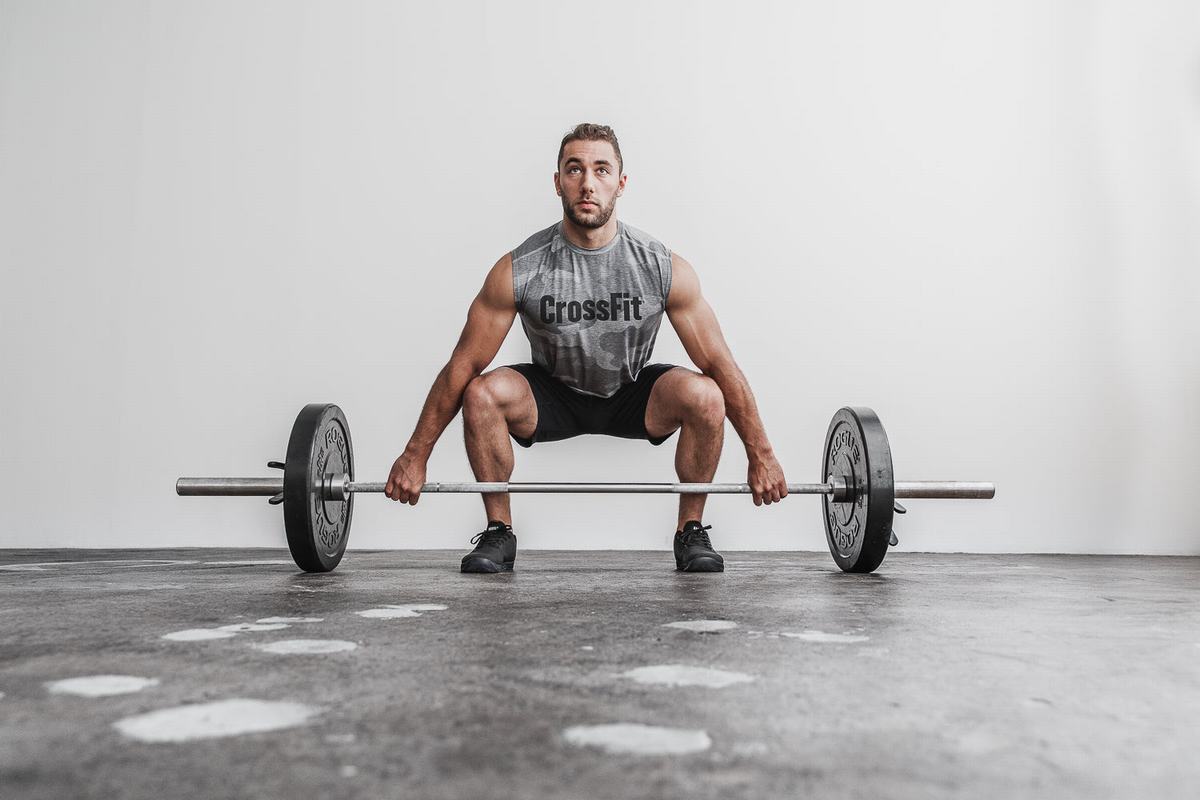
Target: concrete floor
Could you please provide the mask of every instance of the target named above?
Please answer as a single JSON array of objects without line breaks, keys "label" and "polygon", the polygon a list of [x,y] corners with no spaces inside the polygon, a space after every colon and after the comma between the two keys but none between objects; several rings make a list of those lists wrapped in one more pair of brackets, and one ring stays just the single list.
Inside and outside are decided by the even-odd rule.
[{"label": "concrete floor", "polygon": [[[453,798],[634,798],[897,797],[1194,798],[1200,795],[1200,558],[935,555],[893,552],[876,576],[837,573],[827,553],[728,553],[724,575],[676,575],[667,552],[521,552],[515,575],[467,577],[456,572],[460,552],[353,552],[331,575],[301,575],[281,550],[8,551],[0,551],[0,790],[2,798],[356,797]],[[153,711],[235,698],[304,703],[312,717],[287,729],[173,743],[139,742],[114,724]],[[662,755],[617,753],[575,740],[572,728],[615,722],[678,728],[696,752]],[[736,672],[722,689],[643,684],[627,671],[660,664]],[[49,682],[94,675],[136,676],[159,682],[128,694],[88,697],[50,691]],[[322,619],[209,640],[175,641],[163,635],[279,616]],[[259,648],[291,639],[340,640],[357,648],[335,653],[281,655]],[[709,634],[664,625],[675,621],[734,621],[737,626]],[[631,728],[611,746],[636,747],[643,739]],[[405,604],[440,604],[445,610],[385,609]]]}]

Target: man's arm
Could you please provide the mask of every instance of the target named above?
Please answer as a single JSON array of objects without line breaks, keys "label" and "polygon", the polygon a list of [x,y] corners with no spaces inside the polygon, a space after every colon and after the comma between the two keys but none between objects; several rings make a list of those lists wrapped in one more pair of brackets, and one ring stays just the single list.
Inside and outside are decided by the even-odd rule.
[{"label": "man's arm", "polygon": [[416,426],[403,453],[395,461],[385,488],[388,497],[415,505],[425,480],[425,465],[437,441],[461,407],[463,394],[469,382],[480,374],[493,360],[512,325],[516,314],[511,256],[507,254],[491,268],[482,288],[470,306],[464,328],[447,364],[441,369],[430,390]]},{"label": "man's arm", "polygon": [[724,397],[727,415],[745,446],[749,464],[748,482],[753,490],[755,505],[774,502],[787,495],[786,482],[781,468],[776,459],[761,420],[753,394],[746,378],[734,360],[712,309],[702,295],[698,278],[691,264],[677,254],[672,254],[672,283],[667,303],[667,314],[688,355],[696,366],[718,384]]}]

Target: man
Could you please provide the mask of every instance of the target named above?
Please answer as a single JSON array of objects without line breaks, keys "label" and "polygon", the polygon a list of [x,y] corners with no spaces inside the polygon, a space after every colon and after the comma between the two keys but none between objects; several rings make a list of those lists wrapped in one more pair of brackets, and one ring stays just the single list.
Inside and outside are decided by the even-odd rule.
[{"label": "man", "polygon": [[[627,181],[617,138],[610,127],[586,123],[577,126],[562,139],[553,183],[564,207],[562,221],[536,234],[495,263],[468,312],[468,319],[451,357],[433,384],[412,437],[392,468],[384,490],[389,498],[416,505],[426,477],[426,464],[436,442],[461,405],[468,458],[478,481],[509,481],[515,461],[509,435],[524,447],[588,433],[644,440],[658,446],[678,430],[675,464],[680,482],[711,482],[722,450],[724,421],[727,415],[746,447],[755,506],[776,502],[787,495],[785,477],[766,436],[749,384],[733,359],[691,264],[650,236],[618,221],[613,212]],[[475,549],[462,559],[461,571],[492,573],[514,568],[516,548],[508,493],[484,493],[487,527],[472,539]],[[701,521],[706,495],[681,494],[674,550],[678,571],[722,572],[723,563]],[[699,372],[669,364],[647,364],[664,311]],[[518,314],[531,345],[532,363],[508,365],[486,372]]]}]

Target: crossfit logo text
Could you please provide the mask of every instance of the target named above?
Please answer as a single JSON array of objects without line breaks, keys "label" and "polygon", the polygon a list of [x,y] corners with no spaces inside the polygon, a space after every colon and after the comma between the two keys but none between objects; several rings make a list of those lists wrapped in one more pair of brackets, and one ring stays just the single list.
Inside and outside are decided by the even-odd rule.
[{"label": "crossfit logo text", "polygon": [[552,295],[541,296],[539,308],[541,321],[546,324],[597,320],[604,321],[629,321],[642,319],[640,308],[644,301],[641,296],[631,297],[629,292],[609,294],[606,299],[589,299],[582,301],[559,301]]}]

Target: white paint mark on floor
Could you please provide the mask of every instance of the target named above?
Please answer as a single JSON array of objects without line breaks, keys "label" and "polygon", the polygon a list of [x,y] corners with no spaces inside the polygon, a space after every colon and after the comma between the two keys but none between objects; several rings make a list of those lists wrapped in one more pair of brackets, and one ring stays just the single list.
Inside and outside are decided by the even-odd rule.
[{"label": "white paint mark on floor", "polygon": [[733,629],[737,627],[737,623],[732,621],[724,620],[692,620],[688,621],[679,621],[665,624],[664,627],[669,627],[704,633],[716,632]]},{"label": "white paint mark on floor", "polygon": [[286,623],[236,623],[228,625],[220,626],[215,630],[234,632],[232,633],[251,632],[257,632],[279,630],[288,628],[290,625]]},{"label": "white paint mark on floor", "polygon": [[703,667],[672,664],[642,667],[627,671],[621,676],[642,684],[668,686],[698,686],[710,688],[721,688],[742,683],[752,682],[754,677],[747,674]]},{"label": "white paint mark on floor", "polygon": [[45,683],[49,692],[53,694],[67,694],[84,697],[103,697],[134,693],[159,684],[159,679],[119,675],[96,675],[72,678]]},{"label": "white paint mark on floor", "polygon": [[654,755],[682,755],[706,750],[713,744],[706,731],[662,727],[628,723],[570,727],[563,732],[564,740],[571,745],[596,747],[613,754]]},{"label": "white paint mark on floor", "polygon": [[830,633],[814,630],[808,630],[801,632],[781,632],[781,636],[812,643],[855,643],[868,641],[870,637],[863,635]]},{"label": "white paint mark on floor", "polygon": [[585,651],[594,651],[594,646],[588,645],[584,645],[586,646],[582,646],[578,649]]},{"label": "white paint mark on floor", "polygon": [[195,560],[129,559],[100,559],[94,560],[59,561],[55,562],[40,562],[21,564],[0,565],[0,571],[13,571],[17,572],[34,571],[45,571],[50,568],[55,568],[84,565],[104,565],[130,567],[148,567],[197,564]]},{"label": "white paint mark on floor", "polygon": [[175,743],[272,731],[298,726],[320,713],[323,709],[298,703],[265,701],[249,699],[230,699],[215,702],[167,708],[119,720],[113,726],[127,737],[143,742],[158,743]]},{"label": "white paint mark on floor", "polygon": [[366,610],[354,612],[359,616],[372,619],[390,619],[419,617],[420,614],[400,609],[382,608],[374,608]]},{"label": "white paint mark on floor", "polygon": [[358,775],[358,768],[354,765],[342,765],[339,772],[342,777],[349,778],[354,777]]},{"label": "white paint mark on floor", "polygon": [[447,610],[447,606],[438,604],[411,604],[407,605],[388,605],[354,613],[365,618],[382,619],[409,618],[422,616],[422,612]]},{"label": "white paint mark on floor", "polygon": [[321,622],[323,618],[298,617],[294,618],[272,617],[261,619],[253,623],[236,623],[210,628],[189,629],[166,634],[162,638],[174,641],[199,641],[230,638],[240,633],[275,631],[289,628],[292,621],[313,622]]},{"label": "white paint mark on floor", "polygon": [[244,560],[222,561],[208,561],[204,562],[205,565],[220,566],[247,566],[270,565],[293,565],[293,560],[279,559],[277,560]]},{"label": "white paint mark on floor", "polygon": [[337,640],[291,639],[253,645],[254,648],[269,653],[285,655],[326,654],[351,651],[357,648],[357,644],[351,641]]},{"label": "white paint mark on floor", "polygon": [[173,641],[200,641],[230,638],[234,637],[237,633],[231,631],[215,629],[187,629],[166,634],[161,638]]}]

